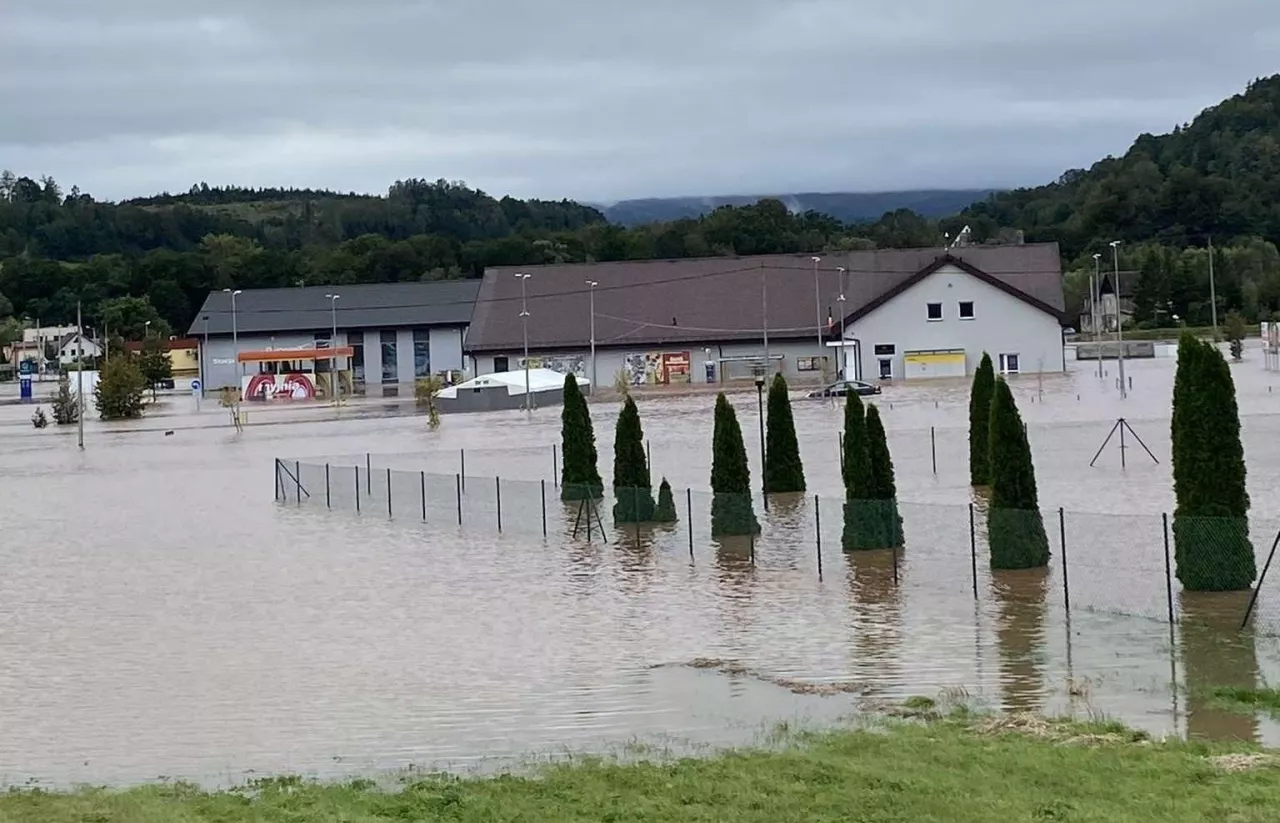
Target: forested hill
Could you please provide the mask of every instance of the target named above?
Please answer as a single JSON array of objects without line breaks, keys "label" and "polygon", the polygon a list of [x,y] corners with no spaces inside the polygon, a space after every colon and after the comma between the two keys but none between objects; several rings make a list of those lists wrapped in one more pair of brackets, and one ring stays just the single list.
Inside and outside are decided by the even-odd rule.
[{"label": "forested hill", "polygon": [[1067,257],[1102,250],[1106,242],[1119,238],[1130,244],[1151,241],[1170,246],[1204,245],[1210,235],[1217,244],[1253,235],[1280,244],[1280,74],[1250,83],[1246,91],[1202,112],[1190,123],[1162,136],[1140,135],[1122,158],[1107,157],[1086,170],[1071,170],[1049,185],[1001,193],[968,208],[964,214],[978,238],[1002,225],[1024,229],[1028,240],[1059,240]]},{"label": "forested hill", "polygon": [[762,199],[778,199],[794,212],[814,211],[848,223],[858,223],[876,220],[886,213],[907,209],[927,218],[940,218],[956,214],[968,205],[984,199],[997,191],[993,189],[939,190],[876,192],[803,193],[772,195],[651,198],[623,200],[601,208],[609,221],[629,226],[699,217],[725,205],[739,206],[755,204]]},{"label": "forested hill", "polygon": [[37,180],[5,173],[0,178],[0,338],[13,335],[16,317],[63,323],[74,318],[77,300],[83,302],[87,322],[139,334],[148,319],[155,328],[185,329],[210,290],[455,278],[479,276],[487,266],[809,251],[832,247],[927,245],[941,240],[935,225],[906,210],[888,214],[875,224],[852,226],[816,213],[794,214],[776,199],[744,207],[724,207],[700,218],[629,228],[608,223],[597,209],[568,201],[497,199],[456,182],[398,181],[381,197],[312,190],[217,188],[200,185],[183,194],[141,198],[116,204],[98,201],[74,188],[65,193],[50,177]]}]

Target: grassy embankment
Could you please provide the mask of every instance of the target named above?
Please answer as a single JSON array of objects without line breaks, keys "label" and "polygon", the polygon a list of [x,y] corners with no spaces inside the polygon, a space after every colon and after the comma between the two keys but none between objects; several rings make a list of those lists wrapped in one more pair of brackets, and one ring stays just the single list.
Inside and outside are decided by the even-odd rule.
[{"label": "grassy embankment", "polygon": [[1134,821],[1273,821],[1280,806],[1280,758],[1258,751],[1219,749],[1178,742],[1152,742],[1119,727],[1047,722],[1025,717],[896,722],[864,730],[805,735],[785,748],[769,751],[743,751],[710,758],[651,763],[582,762],[542,770],[534,776],[475,779],[428,778],[386,792],[365,781],[335,785],[314,784],[290,778],[266,781],[242,790],[207,793],[185,786],[150,786],[117,793],[95,790],[60,793],[0,793],[0,821],[18,823],[218,821],[224,823],[279,821],[621,821],[921,821]]},{"label": "grassy embankment", "polygon": [[1214,702],[1226,708],[1249,714],[1262,711],[1280,718],[1280,689],[1265,688],[1253,689],[1226,687],[1212,689],[1211,696]]}]

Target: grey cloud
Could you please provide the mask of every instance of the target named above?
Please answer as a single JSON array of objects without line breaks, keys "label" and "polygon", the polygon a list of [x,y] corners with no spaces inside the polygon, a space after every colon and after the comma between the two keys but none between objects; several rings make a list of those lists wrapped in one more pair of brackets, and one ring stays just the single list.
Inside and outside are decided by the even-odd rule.
[{"label": "grey cloud", "polygon": [[1084,0],[1056,4],[1003,0],[655,0],[644,4],[579,0],[438,0],[434,2],[295,0],[172,3],[161,0],[6,0],[0,27],[0,165],[28,174],[49,174],[106,198],[185,188],[193,182],[313,186],[381,192],[392,179],[413,176],[459,178],[498,194],[596,199],[672,194],[1034,184],[1127,147],[1137,132],[1166,130],[1272,69],[1272,45],[1280,34],[1280,5],[1247,0]]}]

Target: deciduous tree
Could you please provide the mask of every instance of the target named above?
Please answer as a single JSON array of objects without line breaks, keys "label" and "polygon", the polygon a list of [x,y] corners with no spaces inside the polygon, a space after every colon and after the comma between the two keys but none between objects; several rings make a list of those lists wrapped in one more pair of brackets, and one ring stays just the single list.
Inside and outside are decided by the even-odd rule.
[{"label": "deciduous tree", "polygon": [[95,405],[102,419],[107,420],[131,419],[140,417],[143,412],[143,393],[147,383],[135,358],[127,356],[117,356],[107,361],[102,370],[99,381],[94,390],[95,396]]}]

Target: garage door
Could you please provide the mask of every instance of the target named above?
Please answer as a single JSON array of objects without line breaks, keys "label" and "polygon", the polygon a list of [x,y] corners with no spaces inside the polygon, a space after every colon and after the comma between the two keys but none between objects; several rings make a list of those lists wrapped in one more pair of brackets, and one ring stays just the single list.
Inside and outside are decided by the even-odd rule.
[{"label": "garage door", "polygon": [[966,373],[966,356],[964,350],[930,350],[926,351],[904,351],[905,379],[952,377],[964,377]]}]

